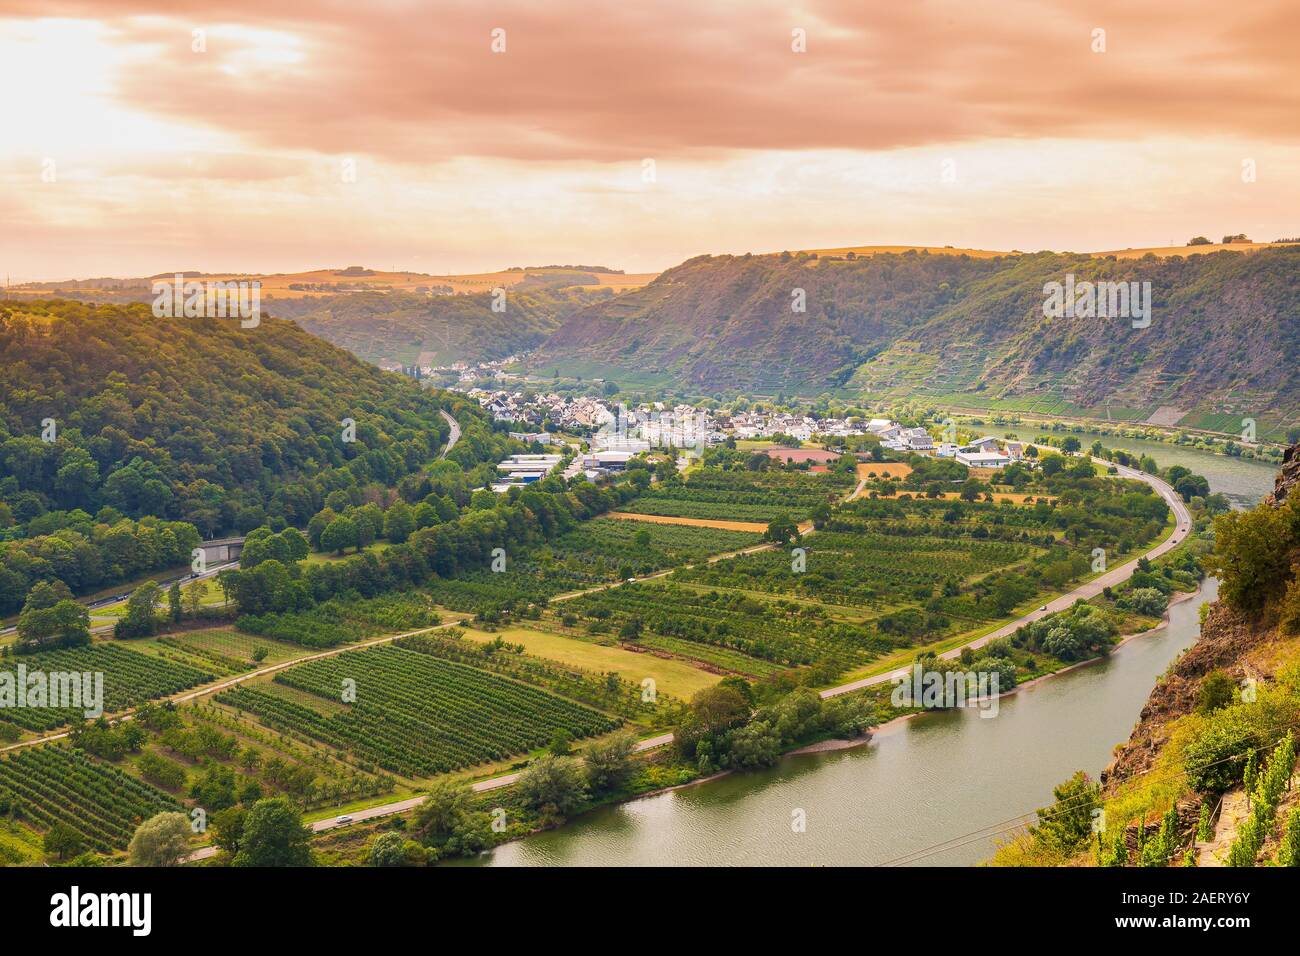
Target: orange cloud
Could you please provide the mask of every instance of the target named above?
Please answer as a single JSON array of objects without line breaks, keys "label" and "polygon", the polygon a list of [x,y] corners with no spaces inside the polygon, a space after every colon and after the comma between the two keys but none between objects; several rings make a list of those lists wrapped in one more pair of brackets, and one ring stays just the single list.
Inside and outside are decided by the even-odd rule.
[{"label": "orange cloud", "polygon": [[[1300,131],[1300,61],[1290,44],[1300,32],[1300,8],[1289,2],[1190,0],[1153,4],[1064,0],[974,5],[967,2],[864,3],[859,0],[822,0],[793,13],[783,4],[666,0],[650,6],[595,2],[419,3],[84,2],[18,3],[19,13],[92,17],[112,25],[116,39],[141,51],[117,77],[116,97],[138,110],[235,132],[262,147],[382,156],[385,160],[420,163],[460,156],[607,161],[714,151],[769,149],[885,149],[997,137],[1231,135],[1294,139]],[[297,57],[260,62],[241,33],[220,33],[228,24],[292,39]],[[207,53],[192,54],[190,30],[209,29]],[[791,52],[791,30],[806,30],[807,53]],[[490,32],[505,29],[505,53],[490,51]],[[1105,53],[1091,51],[1096,28],[1105,30]]]},{"label": "orange cloud", "polygon": [[[796,7],[771,0],[657,0],[653,5],[587,0],[416,3],[402,0],[0,0],[0,84],[12,90],[0,152],[0,214],[14,239],[2,265],[21,278],[158,273],[176,269],[285,271],[359,262],[436,272],[475,271],[534,261],[585,261],[649,272],[699,253],[828,247],[871,242],[1029,249],[1161,245],[1195,235],[1246,231],[1262,239],[1294,234],[1300,156],[1300,59],[1294,55],[1300,9],[1292,0],[1088,0],[908,0],[811,0]],[[1244,185],[1238,171],[1244,159],[1259,163],[1259,182]],[[655,183],[640,178],[643,157],[658,163]],[[505,29],[505,53],[491,52],[493,29]],[[341,179],[343,161],[356,160],[357,182]],[[806,31],[806,53],[791,50],[795,29]],[[959,171],[952,183],[940,179],[941,164]]]}]

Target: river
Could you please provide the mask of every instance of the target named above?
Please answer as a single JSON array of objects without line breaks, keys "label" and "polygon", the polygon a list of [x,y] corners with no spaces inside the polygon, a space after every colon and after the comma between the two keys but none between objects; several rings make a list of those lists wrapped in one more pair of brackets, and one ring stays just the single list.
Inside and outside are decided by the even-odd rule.
[{"label": "river", "polygon": [[1124,450],[1132,453],[1150,455],[1163,468],[1175,465],[1181,465],[1206,478],[1214,492],[1224,493],[1237,508],[1253,507],[1272,487],[1279,466],[1271,463],[1214,454],[1182,446],[1155,441],[1108,436],[1092,432],[1071,433],[1046,431],[1031,424],[1016,426],[984,426],[980,432],[1001,437],[1011,432],[1022,439],[1031,440],[1043,434],[1063,439],[1068,434],[1078,438],[1085,451],[1095,441],[1101,441],[1105,447]]},{"label": "river", "polygon": [[[564,827],[502,846],[472,862],[481,865],[551,866],[684,865],[878,865],[901,860],[929,865],[971,865],[990,858],[1002,833],[1022,815],[1050,802],[1052,787],[1080,768],[1095,776],[1110,762],[1114,746],[1127,738],[1152,687],[1171,662],[1198,638],[1198,607],[1217,596],[1217,582],[1209,578],[1197,597],[1172,606],[1169,627],[1128,641],[1105,660],[1071,670],[1003,698],[996,717],[981,718],[977,709],[931,714],[887,726],[866,746],[842,752],[787,757],[769,771],[730,775],[708,783],[643,798],[587,814]],[[1193,456],[1187,465],[1207,477],[1213,490],[1237,496],[1242,506],[1259,500],[1272,487],[1272,469],[1256,468],[1253,463],[1139,441],[1173,453],[1156,460],[1176,464],[1175,453]],[[799,813],[807,823],[801,833],[792,824]]]}]

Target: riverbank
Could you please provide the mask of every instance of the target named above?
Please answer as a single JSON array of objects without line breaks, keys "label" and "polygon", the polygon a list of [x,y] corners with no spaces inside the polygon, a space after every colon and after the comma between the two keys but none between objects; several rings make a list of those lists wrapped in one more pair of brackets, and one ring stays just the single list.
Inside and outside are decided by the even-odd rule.
[{"label": "riverbank", "polygon": [[[997,699],[1001,701],[1053,679],[1086,667],[1093,666],[1107,661],[1111,655],[1134,639],[1155,635],[1169,627],[1172,619],[1171,611],[1177,605],[1199,596],[1203,589],[1200,583],[1194,591],[1174,593],[1160,621],[1152,627],[1121,636],[1107,654],[1094,656],[1037,676],[999,695]],[[935,712],[924,710],[916,710],[890,719],[884,723],[872,728],[870,736],[876,738],[883,734],[895,731],[909,720]],[[835,743],[843,746],[831,746],[813,745],[792,751],[782,756],[794,756],[807,753],[829,752],[854,748],[868,741],[828,741],[823,743]]]},{"label": "riverbank", "polygon": [[[658,800],[678,791],[699,790],[701,784],[761,777],[767,772],[742,773],[729,770],[715,773],[692,780],[634,794],[619,796],[591,807],[561,823],[536,828],[503,841],[481,856],[488,858],[502,849],[534,838],[543,834],[553,834],[581,826],[594,815],[612,813],[618,807],[641,802]],[[835,755],[864,748],[867,744],[880,742],[895,734],[915,718],[951,715],[951,711],[918,710],[894,717],[856,738],[830,738],[798,746],[783,753],[781,758],[795,757]],[[999,703],[1064,675],[1105,663],[1113,653],[1138,638],[1160,635],[1170,627],[1174,609],[1200,595],[1204,588],[1199,586],[1195,591],[1175,593],[1159,623],[1149,628],[1121,636],[1109,654],[1074,663],[1028,681],[998,696]]]},{"label": "riverbank", "polygon": [[[1081,768],[1095,776],[1113,760],[1113,742],[1127,736],[1153,685],[1199,633],[1198,605],[1216,596],[1217,582],[1207,577],[1195,599],[1185,594],[1170,605],[1170,623],[1127,634],[1114,654],[1065,667],[1004,694],[996,719],[981,719],[976,707],[902,715],[872,728],[870,741],[842,748],[829,742],[769,769],[715,776],[708,787],[688,786],[672,792],[651,793],[581,815],[552,830],[507,844],[459,865],[621,866],[718,865],[878,865],[919,856],[926,864],[975,865],[988,858],[1007,830],[1017,829],[1051,798],[1051,788]],[[806,814],[807,831],[792,832],[791,815],[796,808]]]}]

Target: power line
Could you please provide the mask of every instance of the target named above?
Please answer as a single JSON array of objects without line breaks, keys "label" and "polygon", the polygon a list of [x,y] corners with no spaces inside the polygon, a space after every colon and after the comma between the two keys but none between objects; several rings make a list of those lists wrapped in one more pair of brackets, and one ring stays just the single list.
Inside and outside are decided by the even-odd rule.
[{"label": "power line", "polygon": [[[1090,799],[1086,794],[1062,802],[1044,811],[1028,811],[1006,820],[984,826],[941,842],[906,853],[875,865],[883,867],[909,864],[935,854],[952,850],[1023,827],[1029,822],[1028,818],[1036,815],[1040,821],[1064,814]],[[1275,741],[1196,767],[1198,771],[1243,758],[1249,752],[1259,752],[1275,746]],[[1300,720],[1248,734],[1239,741],[1244,742],[1252,738],[1300,727]],[[1159,782],[1169,782],[1188,775],[1193,771],[1186,769],[1152,778]],[[1127,777],[1125,783],[1155,773],[1157,768],[1153,767]]]}]

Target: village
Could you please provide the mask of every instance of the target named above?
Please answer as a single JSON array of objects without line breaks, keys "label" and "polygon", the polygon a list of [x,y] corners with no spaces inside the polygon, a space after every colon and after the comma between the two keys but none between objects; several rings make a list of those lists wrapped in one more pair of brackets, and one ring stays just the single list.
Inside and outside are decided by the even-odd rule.
[{"label": "village", "polygon": [[[670,449],[682,471],[708,447],[746,442],[762,443],[764,452],[779,460],[816,462],[810,467],[821,469],[846,451],[847,439],[860,438],[855,447],[877,444],[882,453],[952,459],[962,465],[985,472],[1035,458],[1037,452],[1026,442],[982,436],[963,443],[938,439],[925,427],[903,425],[889,418],[833,418],[777,412],[708,410],[687,404],[641,403],[632,407],[589,396],[567,396],[475,388],[468,391],[497,421],[531,428],[509,431],[511,438],[555,450],[513,455],[497,465],[502,477],[491,488],[499,493],[537,481],[559,469],[567,481],[581,474],[592,480],[624,471],[633,457]],[[956,428],[940,429],[955,438]]]}]

